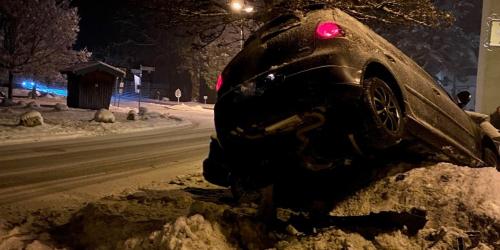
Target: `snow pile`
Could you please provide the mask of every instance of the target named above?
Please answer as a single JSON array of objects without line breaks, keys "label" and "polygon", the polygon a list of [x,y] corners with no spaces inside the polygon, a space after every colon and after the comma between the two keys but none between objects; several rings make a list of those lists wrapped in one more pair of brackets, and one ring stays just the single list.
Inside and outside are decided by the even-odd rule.
[{"label": "snow pile", "polygon": [[148,237],[142,238],[136,238],[128,239],[124,244],[123,249],[216,249],[220,250],[231,249],[237,249],[229,244],[226,238],[221,231],[219,224],[213,224],[205,219],[202,215],[198,214],[190,217],[180,217],[173,223],[166,224],[162,230],[151,233]]},{"label": "snow pile", "polygon": [[[500,174],[491,168],[474,169],[441,163],[417,168],[408,164],[401,164],[377,170],[381,177],[341,199],[336,200],[329,217],[314,220],[310,214],[285,208],[278,209],[278,220],[272,226],[257,219],[257,204],[252,201],[238,204],[231,197],[229,190],[214,186],[204,181],[201,174],[184,175],[149,189],[144,189],[106,198],[87,205],[61,223],[47,223],[51,235],[48,241],[32,235],[23,247],[39,239],[39,244],[49,244],[64,248],[89,249],[283,249],[291,250],[310,249],[500,249]],[[0,235],[4,235],[13,229],[0,228]],[[48,216],[41,215],[39,220],[46,221]],[[0,244],[5,244],[6,240],[0,240]],[[32,217],[29,221],[39,221]],[[54,228],[49,225],[59,224]]]},{"label": "snow pile", "polygon": [[[296,240],[287,240],[277,243],[284,249],[344,249],[350,247],[356,249],[500,249],[500,178],[500,173],[492,168],[483,168],[477,169],[457,166],[447,163],[439,163],[420,166],[413,166],[409,164],[400,164],[379,168],[367,167],[364,172],[374,171],[374,181],[352,193],[345,195],[332,195],[334,203],[329,217],[320,221],[299,219],[290,222],[306,235]],[[355,179],[341,183],[355,185]],[[340,190],[336,187],[328,190]],[[348,190],[349,186],[344,186],[344,190]]]},{"label": "snow pile", "polygon": [[149,111],[150,110],[146,107],[143,106],[139,108],[139,113],[137,113],[141,116],[142,116],[146,115]]},{"label": "snow pile", "polygon": [[117,120],[116,119],[113,113],[110,111],[106,109],[100,109],[98,112],[97,110],[94,116],[94,121],[98,122],[107,123],[113,123]]},{"label": "snow pile", "polygon": [[136,111],[134,110],[130,110],[127,115],[127,120],[129,120],[133,121],[138,120],[138,115]]},{"label": "snow pile", "polygon": [[[458,167],[448,163],[441,163],[388,177],[369,186],[337,205],[331,215],[344,215],[367,214],[371,212],[375,212],[392,210],[401,211],[416,207],[424,209],[428,212],[429,226],[436,228],[445,225],[483,231],[496,237],[500,240],[500,186],[500,173],[493,168],[484,168],[478,169],[463,167]],[[496,232],[490,231],[496,228]],[[487,222],[492,224],[483,225]],[[484,226],[494,227],[489,228]]]},{"label": "snow pile", "polygon": [[33,127],[45,124],[42,116],[39,111],[30,111],[25,113],[20,116],[20,125],[27,127]]},{"label": "snow pile", "polygon": [[[51,246],[44,243],[36,238],[40,238],[40,237],[18,226],[14,227],[6,221],[0,220],[0,249],[15,249],[38,250],[50,250],[55,248]],[[46,239],[49,235],[45,233]]]},{"label": "snow pile", "polygon": [[56,103],[54,106],[54,110],[57,111],[68,111],[69,109],[69,108],[66,104],[60,103]]}]

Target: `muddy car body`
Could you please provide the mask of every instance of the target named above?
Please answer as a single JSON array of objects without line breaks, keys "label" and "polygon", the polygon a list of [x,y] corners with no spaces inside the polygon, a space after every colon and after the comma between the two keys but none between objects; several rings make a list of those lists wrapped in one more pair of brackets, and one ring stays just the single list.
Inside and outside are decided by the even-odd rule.
[{"label": "muddy car body", "polygon": [[207,180],[218,185],[229,186],[234,178],[252,179],[252,183],[266,184],[302,169],[318,171],[349,163],[358,156],[375,154],[406,142],[410,145],[419,142],[445,155],[452,161],[471,166],[479,166],[499,161],[493,142],[427,73],[412,60],[388,42],[352,17],[337,9],[322,9],[307,12],[283,15],[263,26],[246,41],[244,49],[228,64],[218,80],[218,100],[215,106],[215,122],[217,135],[212,138],[209,157],[204,161],[204,175]]}]

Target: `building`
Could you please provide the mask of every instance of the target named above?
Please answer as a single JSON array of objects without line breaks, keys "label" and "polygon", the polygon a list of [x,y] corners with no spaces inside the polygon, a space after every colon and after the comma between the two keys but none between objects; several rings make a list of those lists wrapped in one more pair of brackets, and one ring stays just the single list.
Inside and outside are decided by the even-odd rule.
[{"label": "building", "polygon": [[500,12],[500,0],[483,0],[483,15],[481,33],[481,39],[478,70],[476,100],[476,111],[488,114],[496,110],[496,107],[500,106],[500,31],[500,15],[496,14]]},{"label": "building", "polygon": [[99,109],[104,108],[109,109],[112,95],[118,84],[125,76],[125,72],[117,68],[102,62],[98,61],[94,62],[83,63],[66,69],[60,72],[67,75],[68,85],[68,90],[67,105],[74,108],[93,109]]}]

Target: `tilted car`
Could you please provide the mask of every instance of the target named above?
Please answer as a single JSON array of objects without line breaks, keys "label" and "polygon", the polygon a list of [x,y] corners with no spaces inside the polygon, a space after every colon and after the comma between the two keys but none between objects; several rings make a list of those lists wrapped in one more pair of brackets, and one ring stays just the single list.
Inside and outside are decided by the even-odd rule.
[{"label": "tilted car", "polygon": [[474,167],[489,165],[498,166],[499,159],[497,146],[460,107],[470,101],[470,94],[464,92],[460,94],[458,104],[420,67],[411,59],[359,21],[338,9],[319,9],[285,14],[264,25],[247,40],[243,49],[225,68],[217,82],[218,99],[214,109],[216,132],[211,141],[209,157],[204,161],[204,176],[208,181],[218,185],[229,186],[236,180],[244,180],[247,185],[263,186],[272,183],[278,178],[307,171],[319,171],[351,163],[356,157],[370,157],[396,147],[423,145],[430,152],[445,155],[449,161]]}]

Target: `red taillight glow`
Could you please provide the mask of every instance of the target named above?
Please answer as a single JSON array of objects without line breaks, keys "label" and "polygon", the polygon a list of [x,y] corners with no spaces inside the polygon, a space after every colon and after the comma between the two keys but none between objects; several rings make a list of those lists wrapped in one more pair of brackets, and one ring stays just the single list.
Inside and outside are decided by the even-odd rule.
[{"label": "red taillight glow", "polygon": [[223,80],[222,75],[219,75],[217,80],[216,87],[216,91],[218,92],[222,86],[223,84]]},{"label": "red taillight glow", "polygon": [[319,23],[316,29],[316,34],[318,38],[323,39],[330,39],[338,37],[343,35],[343,31],[342,30],[335,22],[331,21],[327,21]]}]

